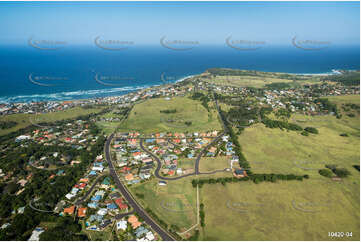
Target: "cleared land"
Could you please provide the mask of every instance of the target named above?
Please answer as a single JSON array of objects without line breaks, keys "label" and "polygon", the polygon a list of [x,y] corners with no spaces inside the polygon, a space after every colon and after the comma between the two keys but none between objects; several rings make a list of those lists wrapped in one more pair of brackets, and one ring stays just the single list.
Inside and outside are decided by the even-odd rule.
[{"label": "cleared land", "polygon": [[[220,239],[227,240],[329,240],[328,231],[344,231],[353,232],[353,237],[343,237],[342,240],[359,240],[360,186],[359,172],[352,165],[359,165],[360,154],[359,149],[359,116],[337,119],[333,116],[313,116],[295,115],[292,119],[304,127],[316,127],[319,131],[318,135],[311,134],[306,137],[301,135],[297,132],[266,128],[263,124],[257,124],[245,129],[239,138],[242,149],[254,172],[261,173],[308,174],[311,178],[302,182],[296,181],[254,184],[250,182],[223,185],[205,185],[202,189],[201,198],[205,205],[206,225],[203,239],[210,240]],[[333,181],[318,174],[318,169],[324,168],[325,164],[336,164],[349,170],[352,174],[340,182]],[[339,103],[359,100],[359,96],[352,97],[332,97]],[[341,137],[340,133],[348,133],[350,137]]]},{"label": "cleared land", "polygon": [[204,185],[201,191],[201,200],[205,206],[205,227],[202,239],[207,240],[323,240],[332,240],[328,235],[328,231],[346,231],[353,232],[351,237],[341,240],[359,240],[359,222],[358,203],[348,199],[339,184],[322,183],[310,180],[301,182],[297,181],[255,184],[251,182],[243,182],[225,185]]},{"label": "cleared land", "polygon": [[[169,100],[163,98],[151,99],[136,105],[132,110],[127,120],[120,126],[120,131],[129,131],[131,130],[140,132],[146,134],[158,132],[183,132],[190,131],[188,132],[199,131],[197,132],[212,130],[221,130],[221,128],[215,108],[211,108],[209,113],[199,101],[192,100],[186,97],[176,97]],[[177,111],[173,113],[165,113],[160,111],[171,110],[175,110]],[[191,124],[187,126],[186,122],[191,122]]]},{"label": "cleared land", "polygon": [[154,179],[148,182],[137,185],[132,185],[130,188],[133,194],[141,194],[145,197],[136,199],[145,207],[149,207],[158,217],[169,225],[173,224],[179,227],[179,231],[185,231],[197,222],[196,214],[197,209],[196,204],[196,189],[193,188],[191,182],[191,177],[173,181],[168,181],[166,186],[158,186],[158,179]]},{"label": "cleared land", "polygon": [[259,88],[263,87],[267,84],[276,83],[291,83],[294,81],[287,79],[275,78],[271,77],[253,76],[215,76],[217,77],[211,79],[211,82],[215,83],[219,85],[223,85],[241,87],[254,87]]},{"label": "cleared land", "polygon": [[112,112],[110,112],[98,117],[101,118],[119,118],[120,120],[120,121],[98,121],[95,123],[99,126],[98,127],[102,129],[106,135],[109,135],[115,131],[120,124],[121,124],[121,119],[125,116],[118,114],[116,114]]},{"label": "cleared land", "polygon": [[230,168],[230,157],[222,156],[218,156],[220,157],[202,157],[202,159],[200,161],[200,172],[211,172],[217,170],[222,170],[225,168]]},{"label": "cleared land", "polygon": [[85,109],[80,107],[76,107],[63,111],[54,112],[42,114],[17,114],[1,116],[0,121],[13,121],[17,122],[17,125],[11,128],[7,129],[0,129],[0,135],[4,135],[18,130],[34,124],[45,122],[52,122],[60,120],[75,118],[79,116],[86,115],[93,113],[97,113],[101,111],[101,108],[97,108]]}]

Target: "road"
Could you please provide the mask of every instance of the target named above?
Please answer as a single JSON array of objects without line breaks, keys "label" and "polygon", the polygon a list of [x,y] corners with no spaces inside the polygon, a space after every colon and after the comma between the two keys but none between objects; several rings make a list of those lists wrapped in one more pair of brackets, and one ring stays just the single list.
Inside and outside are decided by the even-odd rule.
[{"label": "road", "polygon": [[126,187],[127,186],[123,185],[115,171],[114,166],[111,159],[110,151],[110,147],[111,141],[114,137],[114,133],[108,137],[108,138],[105,144],[104,150],[105,154],[105,157],[109,165],[109,168],[110,174],[115,182],[117,187],[128,202],[130,205],[139,216],[162,238],[162,240],[169,241],[174,241],[177,239],[175,239],[165,230],[156,223],[144,210],[137,202],[133,197]]},{"label": "road", "polygon": [[93,190],[96,185],[100,180],[106,176],[106,174],[99,176],[94,182],[90,189],[88,190],[84,196],[75,202],[75,205],[78,206],[86,199]]},{"label": "road", "polygon": [[140,139],[140,146],[142,150],[152,157],[157,162],[157,166],[155,171],[154,173],[157,178],[165,180],[177,180],[186,177],[196,175],[209,174],[213,174],[219,172],[223,172],[226,170],[218,170],[210,172],[203,173],[199,171],[199,166],[200,160],[203,154],[213,145],[221,139],[224,134],[223,132],[213,140],[205,147],[202,150],[197,156],[196,160],[195,161],[195,170],[193,173],[189,173],[181,176],[173,177],[164,177],[159,174],[162,164],[161,160],[155,155],[144,147],[143,143],[143,139]]},{"label": "road", "polygon": [[[213,145],[218,142],[227,131],[227,127],[224,122],[223,117],[220,110],[217,99],[214,96],[214,92],[213,95],[216,106],[217,111],[221,120],[222,125],[224,129],[224,131],[213,140],[205,147],[202,150],[198,155],[195,161],[195,172],[176,177],[164,177],[159,174],[162,164],[159,158],[154,154],[148,150],[143,146],[143,140],[146,138],[140,138],[140,145],[141,149],[156,160],[157,164],[157,166],[154,174],[158,179],[169,180],[177,180],[186,177],[196,175],[209,174],[213,174],[219,172],[227,172],[226,168],[222,170],[217,170],[210,172],[200,172],[199,169],[200,160],[203,154]],[[168,140],[171,144],[176,145],[169,140]]]}]

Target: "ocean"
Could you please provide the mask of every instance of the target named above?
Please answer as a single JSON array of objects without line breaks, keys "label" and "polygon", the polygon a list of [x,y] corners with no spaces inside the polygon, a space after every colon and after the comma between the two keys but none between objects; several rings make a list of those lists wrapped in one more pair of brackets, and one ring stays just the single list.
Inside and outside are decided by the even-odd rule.
[{"label": "ocean", "polygon": [[326,49],[309,51],[291,46],[279,46],[265,47],[255,50],[239,50],[224,46],[197,46],[189,50],[180,51],[165,48],[161,46],[132,46],[127,49],[115,51],[102,49],[95,46],[68,46],[55,50],[42,50],[29,46],[14,46],[0,46],[0,103],[21,102],[55,101],[94,98],[121,95],[142,88],[176,81],[188,76],[203,73],[206,69],[217,67],[274,72],[280,72],[300,74],[304,73],[313,74],[329,73],[334,69],[360,70],[360,46],[331,46]]}]

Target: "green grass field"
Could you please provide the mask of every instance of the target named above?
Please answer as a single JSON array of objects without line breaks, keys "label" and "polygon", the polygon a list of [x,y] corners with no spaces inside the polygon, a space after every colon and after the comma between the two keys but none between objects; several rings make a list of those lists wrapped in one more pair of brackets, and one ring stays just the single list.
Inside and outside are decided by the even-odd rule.
[{"label": "green grass field", "polygon": [[[254,173],[291,173],[299,175],[308,174],[311,178],[302,182],[294,181],[256,184],[249,182],[223,185],[205,185],[201,190],[201,200],[205,205],[206,226],[204,230],[202,239],[209,240],[331,240],[327,232],[352,232],[352,237],[345,237],[337,240],[360,240],[359,222],[360,206],[360,173],[351,166],[359,164],[360,157],[359,146],[359,116],[353,118],[347,117],[338,120],[333,116],[320,116],[312,117],[301,115],[296,115],[290,118],[304,127],[310,126],[318,128],[320,134],[305,137],[294,131],[284,131],[266,128],[263,124],[257,124],[245,129],[239,138],[242,149]],[[343,178],[341,182],[335,182],[318,174],[318,169],[324,168],[325,164],[336,164],[349,170],[352,174],[347,178]],[[359,100],[359,96],[352,97],[333,97],[332,101],[339,103]],[[341,137],[340,133],[349,133],[350,137]]]},{"label": "green grass field", "polygon": [[[96,123],[99,128],[103,130],[103,132],[107,135],[109,135],[115,131],[121,123],[121,121],[117,122],[101,121],[97,121]],[[123,117],[123,115],[115,114],[113,112],[109,112],[100,116],[100,118],[118,118],[122,119]]]},{"label": "green grass field", "polygon": [[191,177],[173,181],[167,181],[169,185],[163,186],[158,186],[158,179],[154,179],[148,182],[136,185],[132,185],[130,188],[133,194],[143,194],[145,198],[139,199],[141,198],[136,199],[145,207],[149,207],[158,217],[169,225],[173,224],[179,227],[180,231],[185,231],[197,222],[196,213],[197,209],[196,204],[196,189],[193,188],[191,182]]},{"label": "green grass field", "polygon": [[45,122],[52,122],[66,119],[75,118],[79,116],[86,115],[92,113],[98,113],[103,109],[98,108],[88,109],[84,109],[80,107],[76,107],[63,111],[54,112],[42,114],[17,114],[1,116],[0,121],[14,121],[18,123],[17,125],[9,129],[0,129],[0,135],[4,135],[18,130],[34,124]]},{"label": "green grass field", "polygon": [[263,87],[267,84],[276,83],[281,83],[279,82],[286,83],[290,83],[294,82],[292,80],[277,78],[271,77],[251,76],[216,76],[211,82],[215,83],[219,85],[223,85],[241,87],[254,87],[259,88]]},{"label": "green grass field", "polygon": [[200,171],[203,172],[209,172],[217,170],[222,170],[225,168],[230,168],[230,159],[229,157],[221,156],[219,157],[202,157],[201,161],[200,162]]},{"label": "green grass field", "polygon": [[254,184],[253,182],[243,182],[223,185],[204,185],[200,192],[201,201],[205,206],[205,227],[201,239],[206,240],[263,240],[267,241],[274,240],[331,240],[327,232],[336,231],[352,232],[352,237],[337,240],[359,240],[359,208],[358,201],[353,201],[348,198],[348,191],[343,191],[342,185],[310,180],[302,182],[296,181]]},{"label": "green grass field", "polygon": [[[132,110],[127,120],[121,126],[119,130],[122,131],[126,131],[135,130],[145,134],[159,132],[165,132],[169,131],[174,132],[186,132],[216,130],[221,130],[221,126],[219,122],[216,110],[212,108],[210,113],[203,107],[199,101],[192,100],[186,97],[176,97],[169,100],[162,98],[151,99],[136,105]],[[159,111],[172,110],[176,108],[176,113],[162,113]],[[193,122],[190,126],[186,125],[185,122]]]}]

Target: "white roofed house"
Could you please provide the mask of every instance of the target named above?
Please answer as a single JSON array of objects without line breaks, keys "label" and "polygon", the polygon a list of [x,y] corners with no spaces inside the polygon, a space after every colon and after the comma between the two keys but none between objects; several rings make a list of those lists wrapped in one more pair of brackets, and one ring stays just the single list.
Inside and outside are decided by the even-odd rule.
[{"label": "white roofed house", "polygon": [[117,230],[121,229],[121,230],[125,231],[127,228],[127,221],[125,220],[119,220],[121,221],[117,221],[116,226],[117,224]]}]

